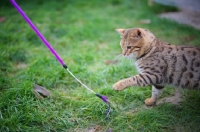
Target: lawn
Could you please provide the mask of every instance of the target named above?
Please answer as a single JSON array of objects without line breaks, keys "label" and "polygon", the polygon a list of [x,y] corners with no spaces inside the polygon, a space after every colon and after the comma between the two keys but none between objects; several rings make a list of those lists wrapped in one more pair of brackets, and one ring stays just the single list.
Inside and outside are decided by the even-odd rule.
[{"label": "lawn", "polygon": [[[4,132],[11,131],[21,131],[68,132],[81,132],[89,130],[94,127],[96,131],[130,132],[134,131],[155,132],[171,131],[182,132],[186,132],[190,131],[195,132],[200,131],[200,91],[190,90],[181,90],[181,96],[183,100],[180,105],[176,105],[167,103],[154,107],[146,108],[143,101],[151,95],[151,87],[139,88],[141,87],[132,87],[121,92],[117,92],[112,89],[112,85],[117,81],[123,78],[137,74],[133,61],[119,57],[121,50],[119,45],[120,35],[114,30],[117,28],[126,28],[139,27],[146,28],[153,32],[157,37],[167,42],[174,44],[186,44],[196,46],[200,46],[200,31],[185,25],[181,25],[169,20],[159,18],[157,13],[176,10],[175,8],[167,7],[155,4],[149,7],[146,0],[73,0],[50,0],[52,1],[38,0],[29,1],[21,0],[16,0],[21,7],[57,52],[73,73],[85,84],[90,87],[96,92],[107,96],[111,104],[111,112],[108,120],[105,120],[105,113],[108,106],[92,93],[79,84],[60,64],[15,9],[7,0],[3,0],[0,6],[0,112],[0,131]],[[51,92],[50,96],[43,99],[38,99],[33,92],[34,83],[44,87]],[[161,97],[172,96],[176,90],[171,87],[167,87],[163,92]],[[151,23],[144,23],[140,20],[147,20]]]}]

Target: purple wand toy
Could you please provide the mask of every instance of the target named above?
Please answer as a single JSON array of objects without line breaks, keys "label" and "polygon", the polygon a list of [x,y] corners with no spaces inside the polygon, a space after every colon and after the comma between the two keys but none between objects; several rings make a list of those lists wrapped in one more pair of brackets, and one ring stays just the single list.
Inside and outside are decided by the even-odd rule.
[{"label": "purple wand toy", "polygon": [[84,84],[77,78],[75,76],[72,72],[71,73],[68,67],[59,56],[56,52],[51,46],[48,42],[39,31],[36,27],[26,15],[23,11],[18,5],[15,1],[16,0],[10,0],[10,1],[12,4],[17,10],[21,15],[34,31],[37,35],[43,42],[46,46],[56,58],[60,63],[70,74],[75,79],[88,90],[95,94],[98,97],[108,105],[108,108],[106,113],[106,117],[107,119],[110,112],[110,104],[106,96],[104,96],[94,92],[94,91]]}]

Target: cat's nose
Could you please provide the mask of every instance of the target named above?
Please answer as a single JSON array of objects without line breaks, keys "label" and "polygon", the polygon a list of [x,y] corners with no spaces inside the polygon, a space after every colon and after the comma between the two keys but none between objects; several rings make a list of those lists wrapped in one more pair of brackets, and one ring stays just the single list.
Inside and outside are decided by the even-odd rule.
[{"label": "cat's nose", "polygon": [[127,51],[123,51],[122,54],[124,56],[128,55],[127,54]]}]

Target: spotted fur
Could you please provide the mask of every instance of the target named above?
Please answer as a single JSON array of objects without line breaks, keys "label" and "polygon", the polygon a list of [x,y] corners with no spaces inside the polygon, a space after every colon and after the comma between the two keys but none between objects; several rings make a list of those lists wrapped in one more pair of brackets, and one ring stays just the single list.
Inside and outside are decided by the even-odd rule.
[{"label": "spotted fur", "polygon": [[152,85],[152,94],[151,98],[146,99],[145,102],[146,105],[152,105],[156,103],[156,101],[165,85],[169,84],[177,87],[193,89],[200,89],[200,49],[195,47],[189,46],[184,46],[174,45],[168,44],[156,38],[154,34],[149,31],[150,30],[139,28],[133,28],[129,29],[115,29],[121,36],[120,47],[121,45],[123,56],[135,59],[135,64],[138,70],[139,74],[132,77],[121,80],[114,84],[113,88],[116,90],[122,90],[127,87],[134,86],[147,86]]}]

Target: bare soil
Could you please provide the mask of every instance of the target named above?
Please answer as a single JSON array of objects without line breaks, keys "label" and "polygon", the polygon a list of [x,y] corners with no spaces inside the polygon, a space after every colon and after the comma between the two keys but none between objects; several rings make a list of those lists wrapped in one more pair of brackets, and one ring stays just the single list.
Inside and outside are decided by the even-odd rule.
[{"label": "bare soil", "polygon": [[162,18],[166,18],[177,22],[181,24],[185,24],[193,27],[200,30],[200,12],[194,11],[195,10],[184,9],[180,9],[180,11],[178,12],[171,12],[163,13],[159,15]]}]

